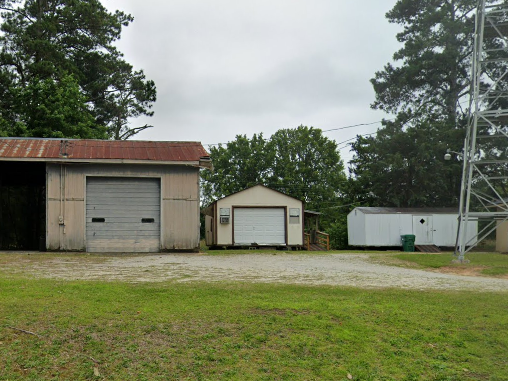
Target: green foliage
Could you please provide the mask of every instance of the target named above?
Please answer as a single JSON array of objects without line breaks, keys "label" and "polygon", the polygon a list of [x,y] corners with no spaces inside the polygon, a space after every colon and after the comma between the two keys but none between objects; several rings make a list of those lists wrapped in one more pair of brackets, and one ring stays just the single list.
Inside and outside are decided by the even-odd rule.
[{"label": "green foliage", "polygon": [[214,167],[214,171],[201,171],[202,179],[203,204],[207,205],[215,200],[240,191],[258,184],[266,184],[274,158],[274,152],[271,145],[264,138],[262,134],[258,135],[254,134],[251,140],[244,135],[237,135],[235,140],[226,144],[226,146],[220,144],[216,147],[211,147],[210,151],[210,155]]},{"label": "green foliage", "polygon": [[322,219],[322,229],[328,228],[341,212],[337,207],[342,204],[342,190],[347,182],[342,161],[335,142],[323,136],[321,130],[312,127],[300,126],[294,129],[282,129],[273,134],[269,140],[255,133],[251,139],[239,134],[234,141],[210,149],[210,154],[214,167],[214,172],[202,171],[202,180],[203,204],[207,205],[215,200],[258,184],[263,185],[304,201],[306,209],[323,212]]},{"label": "green foliage", "polygon": [[[445,163],[443,157],[447,148],[460,152],[463,142],[468,115],[468,95],[470,84],[471,56],[473,48],[474,16],[477,0],[429,1],[399,0],[387,14],[389,22],[401,25],[403,29],[396,37],[403,47],[392,56],[397,65],[388,64],[371,79],[376,97],[372,107],[392,114],[396,117],[390,121],[385,121],[375,137],[359,137],[352,145],[355,155],[350,168],[357,200],[366,205],[412,207],[439,206],[457,206],[460,187],[461,167],[459,162]],[[492,63],[489,70],[503,70],[502,63]],[[495,47],[503,42],[494,40],[489,43]],[[488,4],[501,2],[487,0]]]},{"label": "green foliage", "polygon": [[[155,84],[146,79],[142,71],[133,71],[132,66],[123,60],[122,55],[114,46],[114,42],[120,38],[121,30],[133,20],[132,16],[119,11],[110,14],[98,0],[77,0],[73,1],[53,0],[28,0],[24,1],[5,1],[0,4],[2,19],[0,41],[0,133],[6,135],[83,137],[125,139],[150,126],[130,128],[127,119],[143,115],[153,115],[150,109],[156,98]],[[57,92],[51,100],[45,97],[53,91]],[[32,100],[28,99],[32,93],[37,97]],[[52,122],[57,122],[53,130]],[[67,106],[62,100],[67,99]]]},{"label": "green foliage", "polygon": [[341,190],[346,180],[343,163],[340,157],[336,142],[325,137],[319,129],[300,126],[295,129],[282,129],[273,134],[270,140],[270,146],[274,153],[268,182],[268,186],[305,202],[307,210],[320,210],[324,208],[338,205]]},{"label": "green foliage", "polygon": [[43,80],[36,78],[31,79],[24,87],[14,89],[14,96],[18,99],[16,111],[19,116],[18,128],[24,131],[20,136],[26,136],[56,138],[103,138],[106,131],[104,127],[97,125],[91,111],[87,108],[84,95],[80,92],[78,84],[72,76],[68,75],[62,77],[60,81],[56,81],[50,78]]},{"label": "green foliage", "polygon": [[330,249],[335,250],[344,249],[348,247],[348,242],[347,219],[347,215],[343,213],[336,217],[335,221],[330,224],[326,231],[330,236]]},{"label": "green foliage", "polygon": [[376,72],[375,77],[371,80],[376,94],[376,100],[372,107],[396,114],[403,113],[406,120],[410,121],[415,120],[412,125],[418,125],[418,118],[449,123],[451,128],[462,116],[458,100],[468,91],[469,85],[470,65],[473,42],[471,37],[474,30],[474,13],[477,4],[477,0],[435,1],[425,1],[399,0],[386,15],[389,22],[401,25],[404,29],[397,35],[397,39],[403,46],[392,58],[400,63],[395,66],[389,63],[385,66],[383,71]]},{"label": "green foliage", "polygon": [[471,262],[467,263],[452,263],[453,254],[400,254],[395,256],[395,258],[408,262],[414,263],[424,268],[440,268],[444,267],[461,268],[481,268],[481,273],[485,275],[503,275],[508,274],[508,255],[495,253],[470,253],[465,256]]},{"label": "green foliage", "polygon": [[422,122],[418,127],[409,127],[404,130],[398,123],[387,122],[385,127],[374,137],[359,137],[351,146],[356,153],[351,162],[350,172],[354,176],[351,180],[351,192],[354,196],[353,200],[362,205],[405,207],[434,207],[453,206],[457,205],[460,187],[462,164],[460,160],[444,161],[444,154],[450,145],[455,151],[463,138],[463,131],[455,128],[451,129],[445,125]]}]

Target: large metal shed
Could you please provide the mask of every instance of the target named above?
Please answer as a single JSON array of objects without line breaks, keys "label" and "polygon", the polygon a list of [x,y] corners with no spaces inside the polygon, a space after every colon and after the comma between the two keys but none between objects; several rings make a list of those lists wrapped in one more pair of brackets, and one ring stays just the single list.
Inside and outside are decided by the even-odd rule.
[{"label": "large metal shed", "polygon": [[[415,234],[415,245],[435,245],[441,247],[454,247],[456,242],[458,222],[458,214],[457,209],[451,208],[401,208],[379,207],[357,207],[350,212],[347,217],[349,246],[372,247],[388,247],[401,246],[401,235]],[[477,235],[478,225],[476,221],[470,221],[467,226],[468,240],[473,238]]]},{"label": "large metal shed", "polygon": [[[156,252],[170,250],[197,250],[199,246],[199,168],[211,166],[208,154],[199,142],[107,141],[97,140],[1,138],[0,143],[0,165],[6,175],[0,175],[0,187],[14,186],[12,180],[23,175],[28,168],[43,179],[36,186],[44,196],[44,207],[40,209],[42,216],[35,217],[36,224],[41,241],[40,246],[48,250],[64,250],[96,252]],[[7,214],[0,209],[0,219],[3,229],[9,229]],[[9,204],[3,201],[4,208]]]},{"label": "large metal shed", "polygon": [[234,246],[238,247],[279,246],[303,247],[303,202],[294,198],[261,185],[255,186],[233,194],[216,201],[204,209],[205,219],[206,242],[207,246]]}]

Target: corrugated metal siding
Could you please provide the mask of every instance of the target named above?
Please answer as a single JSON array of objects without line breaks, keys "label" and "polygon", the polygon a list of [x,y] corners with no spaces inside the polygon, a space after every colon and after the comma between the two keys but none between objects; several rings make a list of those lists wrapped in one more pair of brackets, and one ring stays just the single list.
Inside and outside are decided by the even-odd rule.
[{"label": "corrugated metal siding", "polygon": [[164,198],[168,200],[193,200],[191,201],[199,200],[199,186],[198,182],[199,178],[196,175],[195,171],[189,171],[187,167],[173,168],[171,177],[165,177],[163,180],[163,186],[165,190]]},{"label": "corrugated metal siding", "polygon": [[128,160],[193,162],[197,162],[203,157],[210,156],[199,142],[164,142],[142,141],[117,141],[97,140],[45,139],[0,138],[0,159],[32,159],[36,160],[47,159],[84,160]]},{"label": "corrugated metal siding", "polygon": [[379,215],[365,215],[365,234],[366,246],[400,246],[401,244],[400,236],[406,234],[412,234],[412,215],[404,214]]},{"label": "corrugated metal siding", "polygon": [[200,224],[199,215],[199,202],[183,200],[165,200],[163,203],[164,235],[163,240],[163,248],[169,250],[191,250],[199,248],[199,228]]},{"label": "corrugated metal siding", "polygon": [[348,240],[348,244],[352,246],[366,246],[365,221],[365,214],[358,212],[356,209],[348,214],[347,218]]},{"label": "corrugated metal siding", "polygon": [[92,252],[158,252],[160,248],[160,179],[134,178],[114,178],[88,177],[86,191],[86,235],[87,251]]},{"label": "corrugated metal siding", "polygon": [[[159,178],[161,182],[162,213],[161,218],[162,250],[194,250],[199,248],[199,190],[198,186],[199,172],[198,168],[171,165],[97,164],[75,164],[69,165],[47,164],[48,185],[47,190],[48,199],[47,216],[47,250],[85,250],[85,203],[84,199],[85,179],[92,176],[111,177],[144,177]],[[65,195],[64,199],[60,201],[60,176],[63,172]],[[65,221],[65,226],[59,225],[58,218],[61,214]],[[73,202],[76,207],[69,207]]]}]

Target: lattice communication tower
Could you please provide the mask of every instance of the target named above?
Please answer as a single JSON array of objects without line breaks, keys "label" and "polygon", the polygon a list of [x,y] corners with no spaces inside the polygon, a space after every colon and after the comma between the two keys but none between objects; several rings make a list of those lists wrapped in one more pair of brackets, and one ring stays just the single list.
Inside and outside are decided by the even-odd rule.
[{"label": "lattice communication tower", "polygon": [[[463,169],[459,213],[459,227],[456,251],[460,261],[464,261],[464,255],[479,242],[494,232],[499,225],[508,222],[508,5],[503,1],[486,4],[486,0],[478,0],[472,62],[472,79],[470,99],[470,118],[465,140],[463,156]],[[467,230],[471,221],[479,221],[478,233],[473,237]]]}]

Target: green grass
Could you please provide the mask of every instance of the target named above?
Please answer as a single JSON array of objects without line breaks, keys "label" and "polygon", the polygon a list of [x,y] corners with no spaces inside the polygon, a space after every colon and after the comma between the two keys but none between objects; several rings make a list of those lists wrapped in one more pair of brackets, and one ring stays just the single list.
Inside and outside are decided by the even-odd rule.
[{"label": "green grass", "polygon": [[470,263],[454,263],[451,261],[455,258],[452,253],[445,253],[441,254],[399,254],[392,256],[395,258],[404,261],[416,264],[424,268],[435,268],[450,267],[467,269],[468,268],[481,268],[480,273],[486,275],[504,275],[508,274],[508,255],[504,254],[490,253],[468,253],[465,257]]},{"label": "green grass", "polygon": [[[506,293],[427,292],[396,290],[362,290],[332,287],[314,287],[236,283],[196,283],[132,284],[117,282],[72,282],[30,279],[4,274],[0,279],[0,380],[347,380],[348,373],[356,380],[508,380],[508,299]],[[92,358],[98,361],[99,377],[94,375]],[[39,337],[14,330],[8,326],[35,332]]]}]

